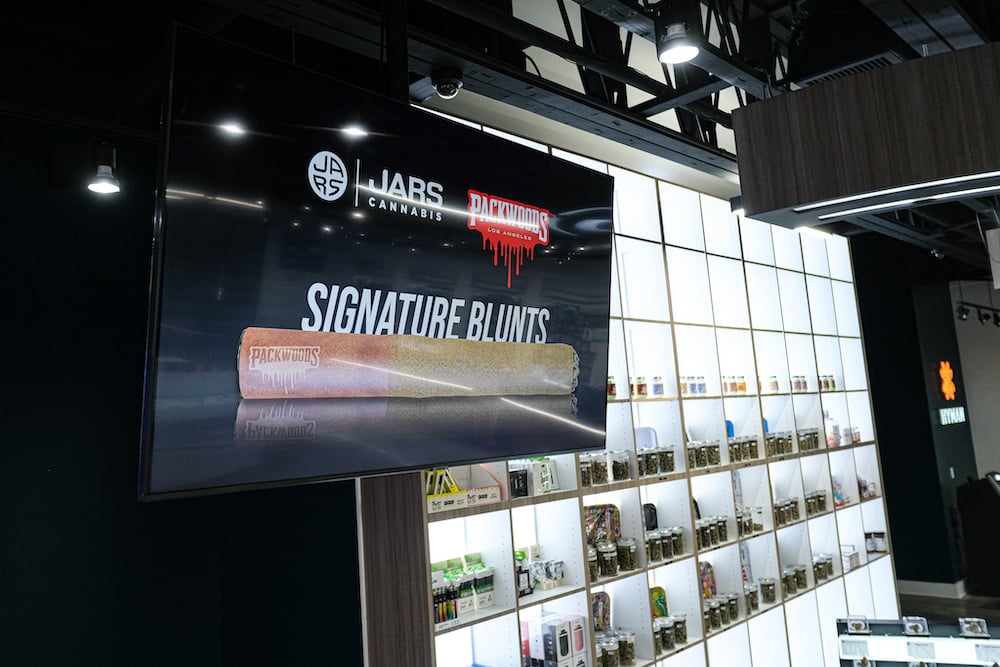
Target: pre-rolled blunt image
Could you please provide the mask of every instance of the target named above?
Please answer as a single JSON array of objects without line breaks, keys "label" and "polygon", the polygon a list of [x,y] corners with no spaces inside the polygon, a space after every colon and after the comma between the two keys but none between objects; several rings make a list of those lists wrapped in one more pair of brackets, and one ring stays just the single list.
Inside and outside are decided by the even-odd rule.
[{"label": "pre-rolled blunt image", "polygon": [[521,343],[432,338],[401,334],[379,335],[306,331],[248,326],[241,335],[238,353],[238,371],[241,396],[246,399],[281,398],[397,397],[421,398],[460,396],[570,395],[578,387],[579,359],[572,346],[562,343]]},{"label": "pre-rolled blunt image", "polygon": [[523,438],[544,427],[552,428],[552,419],[570,424],[576,414],[576,400],[571,394],[511,397],[489,396],[412,398],[264,399],[240,400],[234,427],[234,439],[236,443],[311,441],[320,443],[365,442],[370,449],[380,442],[398,443],[400,439],[419,434],[420,440],[440,442],[452,439],[458,442],[474,439],[483,429],[489,429],[496,437]]}]

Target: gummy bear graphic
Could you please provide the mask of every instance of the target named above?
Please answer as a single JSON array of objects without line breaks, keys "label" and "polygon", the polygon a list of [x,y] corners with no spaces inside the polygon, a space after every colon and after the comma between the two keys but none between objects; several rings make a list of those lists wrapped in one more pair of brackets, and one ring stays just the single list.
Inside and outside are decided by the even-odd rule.
[{"label": "gummy bear graphic", "polygon": [[946,400],[955,400],[956,386],[953,381],[954,376],[954,372],[949,361],[940,361],[939,375],[941,379],[941,389]]}]

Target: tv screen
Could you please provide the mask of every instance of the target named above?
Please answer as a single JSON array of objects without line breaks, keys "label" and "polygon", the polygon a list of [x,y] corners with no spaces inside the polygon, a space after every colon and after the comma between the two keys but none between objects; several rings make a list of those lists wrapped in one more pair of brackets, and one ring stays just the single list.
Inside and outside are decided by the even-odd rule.
[{"label": "tv screen", "polygon": [[613,183],[609,176],[179,26],[173,36],[156,218],[139,495],[144,499],[203,494],[604,447]]}]

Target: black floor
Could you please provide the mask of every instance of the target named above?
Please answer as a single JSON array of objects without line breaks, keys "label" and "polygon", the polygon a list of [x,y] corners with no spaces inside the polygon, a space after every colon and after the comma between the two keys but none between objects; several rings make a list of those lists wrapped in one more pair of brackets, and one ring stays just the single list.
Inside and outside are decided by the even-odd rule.
[{"label": "black floor", "polygon": [[901,616],[921,616],[930,620],[949,621],[962,617],[973,617],[985,619],[989,627],[1000,630],[1000,598],[992,597],[974,596],[970,595],[960,599],[908,595],[900,594],[899,599],[901,611]]}]

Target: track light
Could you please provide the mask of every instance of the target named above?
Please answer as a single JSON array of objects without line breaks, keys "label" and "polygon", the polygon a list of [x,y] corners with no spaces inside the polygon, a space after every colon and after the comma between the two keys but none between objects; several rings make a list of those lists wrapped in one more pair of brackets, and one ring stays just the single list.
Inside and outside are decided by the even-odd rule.
[{"label": "track light", "polygon": [[700,50],[696,43],[688,36],[686,24],[680,22],[665,25],[659,32],[657,43],[658,57],[661,62],[667,64],[678,64],[688,62],[698,55]]},{"label": "track light", "polygon": [[96,172],[88,184],[88,189],[99,194],[112,194],[120,192],[120,185],[116,173],[116,150],[108,141],[101,141],[98,145],[95,152]]},{"label": "track light", "polygon": [[977,314],[977,319],[981,325],[985,325],[992,320],[993,324],[1000,329],[1000,308],[974,303],[963,301],[958,302],[956,309],[957,319],[961,321],[968,321],[971,309],[975,309]]},{"label": "track light", "polygon": [[730,198],[731,213],[740,217],[743,217],[745,213],[745,209],[743,205],[742,199],[741,195]]}]

